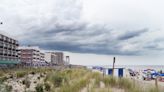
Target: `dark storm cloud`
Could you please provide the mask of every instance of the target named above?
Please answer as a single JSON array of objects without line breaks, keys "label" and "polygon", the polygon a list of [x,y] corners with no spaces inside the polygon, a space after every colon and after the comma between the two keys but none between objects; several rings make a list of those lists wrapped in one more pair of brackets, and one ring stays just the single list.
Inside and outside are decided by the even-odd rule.
[{"label": "dark storm cloud", "polygon": [[[164,50],[163,43],[164,42],[159,41],[155,41],[150,43],[149,43],[142,47],[145,49],[150,50],[160,51]],[[161,44],[162,44],[162,45],[161,46]]]},{"label": "dark storm cloud", "polygon": [[29,32],[27,37],[26,40],[22,40],[22,43],[25,45],[29,45],[27,44],[34,45],[38,45],[42,48],[49,50],[58,50],[75,52],[82,53],[87,53],[106,54],[111,54],[130,55],[139,54],[135,51],[122,50],[122,49],[124,45],[120,44],[121,43],[125,43],[118,40],[120,40],[131,39],[138,36],[142,33],[146,32],[147,30],[148,29],[138,30],[133,33],[131,31],[127,36],[127,34],[123,36],[122,35],[117,37],[112,33],[116,31],[117,31],[107,26],[97,25],[93,25],[85,23],[76,22],[69,25],[56,25],[58,26],[57,28],[55,24],[51,29],[48,28],[40,31],[36,30]]},{"label": "dark storm cloud", "polygon": [[137,37],[140,35],[141,35],[149,30],[147,29],[142,29],[140,30],[139,30],[135,31],[137,30],[131,31],[126,32],[117,39],[121,40],[127,40],[132,38]]}]

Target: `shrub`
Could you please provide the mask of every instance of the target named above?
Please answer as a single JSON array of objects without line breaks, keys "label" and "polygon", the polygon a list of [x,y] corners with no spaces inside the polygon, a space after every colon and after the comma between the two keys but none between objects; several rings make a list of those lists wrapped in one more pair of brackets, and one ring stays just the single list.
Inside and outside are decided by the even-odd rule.
[{"label": "shrub", "polygon": [[18,78],[22,78],[23,77],[27,74],[24,70],[23,72],[16,72],[17,79]]},{"label": "shrub", "polygon": [[51,87],[49,83],[46,83],[44,84],[45,88],[46,91],[50,91]]},{"label": "shrub", "polygon": [[5,88],[7,92],[11,92],[12,90],[12,86],[10,85],[6,85]]},{"label": "shrub", "polygon": [[35,72],[33,71],[29,74],[35,75]]},{"label": "shrub", "polygon": [[38,81],[34,81],[35,85],[37,82]]},{"label": "shrub", "polygon": [[36,92],[44,92],[43,87],[43,85],[42,84],[38,84],[35,88]]},{"label": "shrub", "polygon": [[15,77],[11,74],[10,73],[9,78],[13,79],[11,78],[13,78]]},{"label": "shrub", "polygon": [[0,76],[3,76],[4,74],[4,72],[0,71]]},{"label": "shrub", "polygon": [[40,80],[40,77],[37,77],[38,80]]},{"label": "shrub", "polygon": [[22,81],[22,84],[26,85],[27,88],[29,88],[31,83],[29,80],[26,79]]},{"label": "shrub", "polygon": [[44,77],[44,74],[40,74],[40,77]]},{"label": "shrub", "polygon": [[2,83],[6,80],[9,79],[5,76],[4,76],[0,78],[0,83]]},{"label": "shrub", "polygon": [[54,75],[52,78],[54,86],[56,87],[60,87],[62,83],[63,78],[61,77],[63,76],[58,75]]}]

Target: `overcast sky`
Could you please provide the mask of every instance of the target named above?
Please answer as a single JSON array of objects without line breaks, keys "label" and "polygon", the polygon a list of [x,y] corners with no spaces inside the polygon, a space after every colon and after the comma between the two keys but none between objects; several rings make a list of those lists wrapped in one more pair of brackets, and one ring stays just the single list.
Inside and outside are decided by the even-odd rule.
[{"label": "overcast sky", "polygon": [[9,35],[19,40],[21,45],[37,45],[44,49],[49,50],[57,50],[66,52],[66,54],[71,56],[71,63],[76,64],[82,64],[86,65],[97,64],[105,64],[103,65],[111,64],[112,58],[114,56],[118,57],[118,64],[164,64],[163,60],[164,54],[164,11],[163,0],[11,0],[0,0],[0,21],[2,21],[4,25],[0,25],[0,29],[1,33]]}]

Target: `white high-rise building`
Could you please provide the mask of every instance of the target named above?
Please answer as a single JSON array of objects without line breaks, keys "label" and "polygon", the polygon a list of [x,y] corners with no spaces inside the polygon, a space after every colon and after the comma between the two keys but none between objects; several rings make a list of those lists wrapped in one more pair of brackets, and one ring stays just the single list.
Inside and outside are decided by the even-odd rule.
[{"label": "white high-rise building", "polygon": [[45,55],[45,60],[46,62],[51,64],[56,65],[58,64],[57,59],[57,57],[54,52],[46,52]]}]

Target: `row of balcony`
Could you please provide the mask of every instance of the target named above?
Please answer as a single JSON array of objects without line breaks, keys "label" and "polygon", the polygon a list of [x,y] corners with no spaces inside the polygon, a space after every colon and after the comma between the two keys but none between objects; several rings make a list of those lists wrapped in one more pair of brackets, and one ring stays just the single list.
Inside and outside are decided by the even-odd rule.
[{"label": "row of balcony", "polygon": [[19,59],[18,58],[8,57],[1,57],[0,60],[9,60],[18,61]]},{"label": "row of balcony", "polygon": [[[26,57],[26,58],[24,58],[22,57],[22,58],[20,58],[20,60],[43,60],[38,58],[31,58],[29,57],[29,58]],[[44,59],[43,59],[44,60]]]},{"label": "row of balcony", "polygon": [[28,55],[41,55],[39,54],[29,52],[28,53],[24,52],[18,52],[19,54]]},{"label": "row of balcony", "polygon": [[20,56],[22,58],[39,58],[41,57],[31,56],[25,56],[21,55],[23,56],[17,55]]},{"label": "row of balcony", "polygon": [[8,54],[4,54],[0,53],[0,56],[9,56],[18,57],[20,55]]},{"label": "row of balcony", "polygon": [[32,59],[32,57],[24,57],[22,56],[19,58],[24,59]]},{"label": "row of balcony", "polygon": [[18,50],[19,53],[28,54],[41,54],[39,52],[30,50]]},{"label": "row of balcony", "polygon": [[32,55],[32,53],[24,53],[18,52],[19,55]]},{"label": "row of balcony", "polygon": [[12,49],[16,49],[18,47],[13,45],[1,44],[0,42],[0,48],[5,48]]},{"label": "row of balcony", "polygon": [[0,41],[2,41],[14,44],[18,44],[18,41],[15,40],[7,37],[3,35],[0,34]]},{"label": "row of balcony", "polygon": [[15,45],[19,46],[17,45],[19,45],[18,41],[12,42],[0,39],[1,42],[7,43]]},{"label": "row of balcony", "polygon": [[0,49],[0,53],[11,54],[18,54],[16,50],[11,50],[3,49],[5,50]]},{"label": "row of balcony", "polygon": [[39,50],[31,49],[19,49],[19,51],[24,52],[37,52],[35,53],[41,52]]},{"label": "row of balcony", "polygon": [[19,57],[10,56],[6,56],[0,55],[0,58],[17,58]]}]

